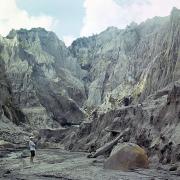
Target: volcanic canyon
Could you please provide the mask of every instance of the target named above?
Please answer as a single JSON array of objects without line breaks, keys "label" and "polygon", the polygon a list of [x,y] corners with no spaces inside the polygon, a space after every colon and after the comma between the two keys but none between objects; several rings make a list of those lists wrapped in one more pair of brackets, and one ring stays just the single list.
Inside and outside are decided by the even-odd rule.
[{"label": "volcanic canyon", "polygon": [[[110,27],[99,34],[88,37],[77,38],[68,48],[54,33],[41,28],[11,30],[7,37],[0,36],[0,155],[1,159],[0,168],[0,178],[5,179],[95,179],[146,179],[180,179],[180,44],[180,10],[174,7],[169,17],[155,17],[140,24],[132,23],[124,29],[119,29],[115,27]],[[29,136],[34,136],[39,154],[34,164],[30,166],[27,152]]]}]

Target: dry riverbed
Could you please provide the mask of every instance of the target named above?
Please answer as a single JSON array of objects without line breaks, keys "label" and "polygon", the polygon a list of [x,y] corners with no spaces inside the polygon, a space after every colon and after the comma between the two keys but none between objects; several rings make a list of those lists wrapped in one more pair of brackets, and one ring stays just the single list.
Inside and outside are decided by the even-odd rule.
[{"label": "dry riverbed", "polygon": [[37,151],[37,155],[34,163],[32,166],[29,162],[29,157],[27,157],[27,153],[23,153],[20,151],[10,152],[2,157],[1,156],[0,169],[0,179],[7,180],[5,179],[20,180],[42,180],[46,179],[51,180],[55,179],[70,180],[180,180],[180,176],[178,176],[175,172],[171,172],[167,170],[163,169],[148,169],[144,170],[140,169],[138,170],[125,172],[109,170],[103,170],[103,160],[99,158],[95,159],[90,159],[86,158],[87,154],[80,152],[70,152],[59,149],[42,149]]}]

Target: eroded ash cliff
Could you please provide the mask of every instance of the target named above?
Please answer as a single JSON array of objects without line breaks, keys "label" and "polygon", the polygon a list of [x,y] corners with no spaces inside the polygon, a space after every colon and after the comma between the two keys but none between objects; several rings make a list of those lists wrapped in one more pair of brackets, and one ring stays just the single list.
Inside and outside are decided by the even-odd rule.
[{"label": "eroded ash cliff", "polygon": [[[17,31],[12,30],[6,38],[0,37],[0,60],[1,64],[0,68],[1,92],[0,96],[1,100],[1,122],[5,118],[17,128],[22,128],[23,133],[31,133],[36,130],[40,132],[40,138],[51,143],[64,143],[66,148],[72,150],[84,150],[92,152],[96,150],[122,133],[121,142],[133,142],[145,148],[153,160],[166,163],[179,161],[180,152],[179,145],[180,134],[179,133],[179,113],[180,84],[179,80],[180,71],[179,67],[180,63],[180,11],[174,7],[169,17],[157,17],[148,20],[138,25],[135,23],[130,24],[127,28],[122,30],[112,27],[97,35],[85,38],[80,38],[74,41],[71,46],[67,48],[62,41],[59,40],[55,34],[40,28],[28,30],[21,29]],[[2,137],[6,140],[10,141],[9,135]],[[123,104],[125,99],[128,99],[128,103]],[[111,152],[105,152],[106,155]]]}]

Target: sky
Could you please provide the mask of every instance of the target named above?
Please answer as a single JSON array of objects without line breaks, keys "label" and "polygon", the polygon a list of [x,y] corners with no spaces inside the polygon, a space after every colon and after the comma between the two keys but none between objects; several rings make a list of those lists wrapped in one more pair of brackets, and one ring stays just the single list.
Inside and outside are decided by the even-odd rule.
[{"label": "sky", "polygon": [[42,27],[48,30],[55,32],[60,39],[64,41],[68,47],[72,42],[74,40],[79,37],[88,36],[99,33],[105,29],[110,26],[114,26],[120,28],[124,28],[133,21],[139,23],[144,21],[149,18],[156,16],[165,16],[169,15],[173,7],[176,7],[180,9],[180,0],[0,0],[0,34],[5,37],[11,29],[18,29],[23,28],[30,29],[34,27]]}]

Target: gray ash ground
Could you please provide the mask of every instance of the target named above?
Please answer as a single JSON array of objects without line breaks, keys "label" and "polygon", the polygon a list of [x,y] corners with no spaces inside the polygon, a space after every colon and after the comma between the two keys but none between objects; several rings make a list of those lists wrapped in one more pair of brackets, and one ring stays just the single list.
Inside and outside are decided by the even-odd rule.
[{"label": "gray ash ground", "polygon": [[16,180],[42,180],[46,179],[51,180],[55,179],[70,180],[176,180],[180,180],[180,176],[178,176],[175,172],[171,172],[162,168],[161,170],[153,169],[145,169],[134,170],[126,172],[121,171],[105,170],[103,168],[103,164],[102,159],[90,159],[86,158],[87,154],[82,152],[70,152],[59,149],[42,149],[37,151],[37,155],[34,163],[32,166],[29,162],[28,152],[23,154],[22,151],[18,151],[10,152],[2,157],[0,163],[0,179],[7,180],[5,179]]}]

